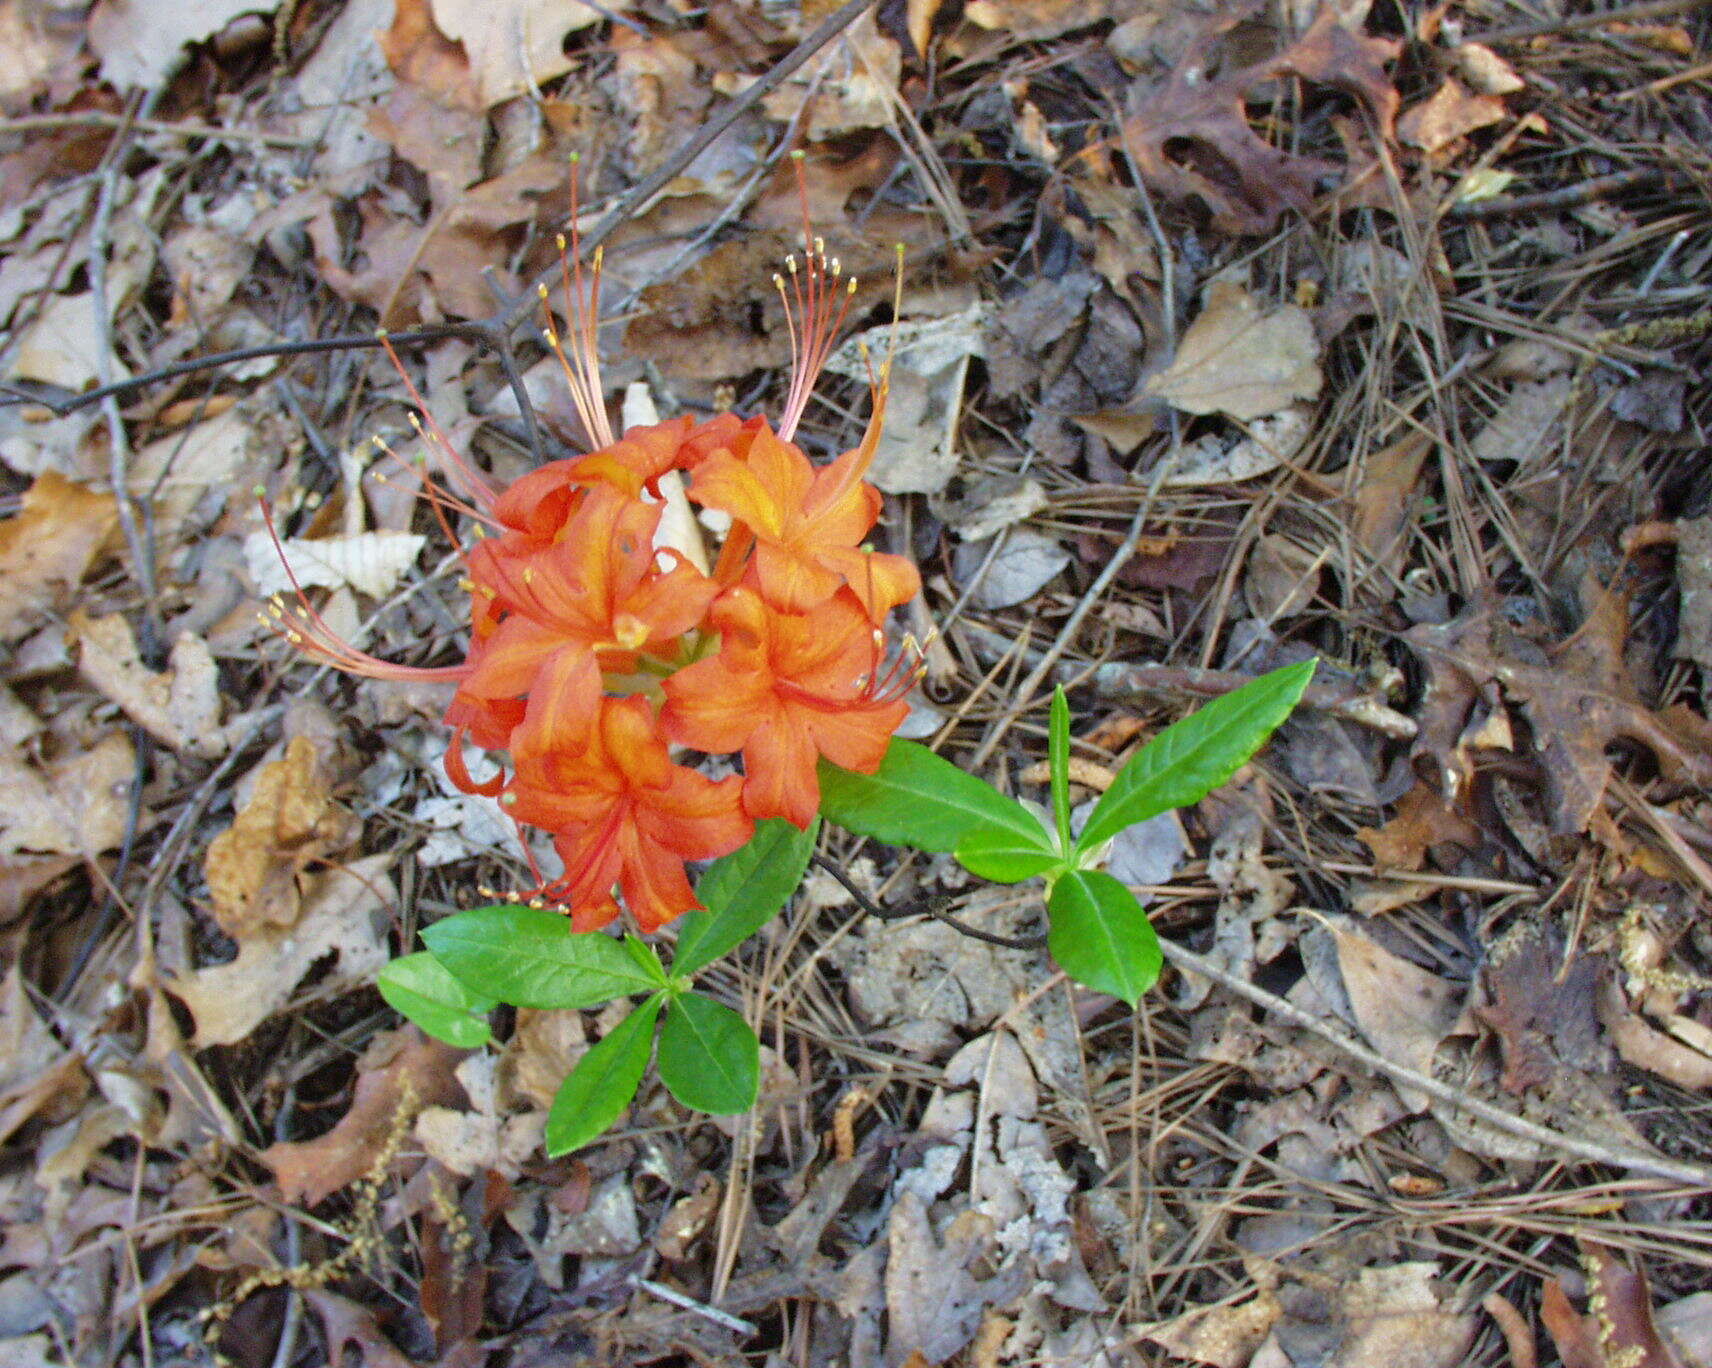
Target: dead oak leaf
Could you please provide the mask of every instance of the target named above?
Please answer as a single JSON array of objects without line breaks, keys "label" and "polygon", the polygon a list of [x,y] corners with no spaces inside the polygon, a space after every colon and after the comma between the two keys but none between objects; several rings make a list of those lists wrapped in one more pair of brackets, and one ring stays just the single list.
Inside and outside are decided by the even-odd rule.
[{"label": "dead oak leaf", "polygon": [[331,782],[312,740],[300,735],[291,739],[284,757],[263,767],[248,804],[237,814],[232,826],[211,840],[203,865],[214,903],[213,916],[227,934],[241,941],[261,927],[288,928],[297,922],[301,908],[299,878],[306,866],[349,842],[352,820],[332,801]]},{"label": "dead oak leaf", "polygon": [[1436,724],[1423,717],[1416,753],[1431,755],[1447,788],[1455,790],[1461,773],[1455,748],[1478,690],[1492,680],[1528,714],[1556,834],[1584,832],[1599,807],[1612,767],[1605,748],[1620,739],[1640,743],[1653,753],[1665,780],[1712,786],[1712,724],[1680,705],[1657,712],[1642,703],[1624,661],[1628,614],[1625,596],[1604,590],[1590,575],[1583,583],[1582,600],[1593,605],[1584,624],[1555,650],[1530,651],[1504,628],[1498,603],[1481,601],[1447,624],[1417,626],[1404,635],[1430,673],[1428,703]]},{"label": "dead oak leaf", "polygon": [[79,646],[79,671],[87,681],[159,741],[173,749],[211,758],[220,755],[229,743],[220,725],[221,706],[217,666],[207,645],[193,633],[181,633],[172,644],[167,671],[152,671],[141,659],[130,625],[121,613],[93,619],[77,609],[68,619]]},{"label": "dead oak leaf", "polygon": [[941,1364],[971,1342],[989,1305],[1006,1305],[1028,1285],[1030,1273],[1020,1260],[986,1281],[977,1280],[968,1267],[987,1242],[978,1233],[967,1230],[964,1218],[954,1221],[943,1245],[935,1238],[922,1198],[913,1190],[901,1189],[891,1211],[885,1284],[889,1331],[886,1361],[890,1368],[898,1368],[913,1358],[925,1364]]},{"label": "dead oak leaf", "polygon": [[603,21],[630,8],[628,0],[605,0],[598,6],[567,0],[428,0],[437,31],[462,48],[475,94],[484,107],[537,91],[540,84],[572,70],[573,60],[565,53],[564,41],[570,34]]},{"label": "dead oak leaf", "polygon": [[1598,966],[1591,958],[1579,955],[1564,964],[1562,940],[1552,929],[1523,921],[1494,947],[1482,973],[1489,1003],[1473,1008],[1474,1015],[1497,1034],[1504,1063],[1499,1085],[1514,1096],[1553,1084],[1561,1070],[1596,1076],[1608,1071],[1610,1062],[1597,1014]]},{"label": "dead oak leaf", "polygon": [[1630,1267],[1608,1249],[1585,1239],[1577,1241],[1591,1290],[1586,1315],[1576,1313],[1559,1279],[1547,1281],[1542,1291],[1541,1318],[1554,1343],[1565,1368],[1604,1368],[1621,1363],[1626,1368],[1685,1368],[1684,1361],[1657,1328],[1645,1274]]},{"label": "dead oak leaf", "polygon": [[1494,95],[1473,93],[1454,77],[1446,77],[1433,95],[1404,114],[1398,124],[1398,136],[1403,141],[1431,153],[1451,145],[1475,130],[1503,120],[1508,112],[1502,100]]},{"label": "dead oak leaf", "polygon": [[380,854],[325,872],[306,884],[300,919],[291,928],[262,927],[240,944],[237,958],[170,981],[165,985],[190,1011],[196,1023],[194,1048],[237,1043],[287,1003],[310,970],[330,958],[333,966],[316,984],[315,992],[325,995],[369,982],[388,959],[386,910],[396,896],[385,871],[393,857]]},{"label": "dead oak leaf", "polygon": [[1283,211],[1308,207],[1321,178],[1340,171],[1335,163],[1282,150],[1261,139],[1247,121],[1247,93],[1257,85],[1284,74],[1346,92],[1366,106],[1382,138],[1391,137],[1399,98],[1384,69],[1402,50],[1399,41],[1364,36],[1342,25],[1335,6],[1325,6],[1306,33],[1274,58],[1207,76],[1215,43],[1258,9],[1257,0],[1222,6],[1162,84],[1142,101],[1122,127],[1126,149],[1150,187],[1176,200],[1199,200],[1212,211],[1215,228],[1242,234],[1271,233]]},{"label": "dead oak leaf", "polygon": [[76,588],[113,540],[118,514],[112,497],[44,471],[24,494],[21,512],[0,523],[0,640],[11,640],[42,623],[67,593]]},{"label": "dead oak leaf", "polygon": [[331,1130],[309,1142],[278,1142],[257,1156],[273,1172],[284,1200],[313,1206],[370,1171],[383,1151],[395,1126],[405,1124],[427,1106],[462,1104],[466,1099],[453,1071],[467,1053],[423,1035],[416,1027],[410,1025],[376,1036],[358,1062],[356,1087],[349,1108]]},{"label": "dead oak leaf", "polygon": [[114,733],[84,752],[38,770],[7,747],[0,747],[0,792],[6,795],[0,810],[0,859],[26,852],[83,856],[90,859],[121,844],[126,829],[129,787],[135,777],[135,755],[128,737]]},{"label": "dead oak leaf", "polygon": [[420,88],[443,104],[463,108],[479,115],[486,107],[465,47],[441,31],[436,23],[430,0],[396,0],[393,21],[388,29],[375,35],[390,70],[401,81]]},{"label": "dead oak leaf", "polygon": [[1202,311],[1185,332],[1170,366],[1146,382],[1147,391],[1182,411],[1194,414],[1222,413],[1241,420],[1257,419],[1281,411],[1297,399],[1311,399],[1318,395],[1323,380],[1317,361],[1319,347],[1308,314],[1293,304],[1266,313],[1245,287],[1231,280],[1215,280],[1206,289]]}]

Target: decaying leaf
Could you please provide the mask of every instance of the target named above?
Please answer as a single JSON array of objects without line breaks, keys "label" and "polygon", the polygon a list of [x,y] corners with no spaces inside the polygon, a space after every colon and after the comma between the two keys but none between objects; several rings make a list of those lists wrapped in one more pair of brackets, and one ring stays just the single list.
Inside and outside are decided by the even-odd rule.
[{"label": "decaying leaf", "polygon": [[331,995],[353,985],[366,985],[388,960],[386,910],[397,896],[385,872],[393,857],[383,854],[358,860],[305,881],[301,916],[290,928],[261,927],[240,944],[237,958],[167,982],[168,989],[185,1003],[195,1020],[195,1048],[236,1043],[290,1000],[301,980],[326,957],[333,957],[332,967],[316,984],[316,992]]},{"label": "decaying leaf", "polygon": [[889,1328],[886,1362],[890,1368],[899,1368],[907,1362],[940,1364],[970,1343],[988,1306],[1014,1298],[1024,1284],[1005,1272],[984,1281],[976,1278],[969,1268],[984,1246],[982,1223],[966,1214],[947,1231],[944,1246],[935,1238],[923,1201],[915,1191],[904,1187],[898,1194],[891,1213],[885,1283]]},{"label": "decaying leaf", "polygon": [[462,46],[468,62],[474,87],[483,105],[489,106],[538,89],[541,84],[571,69],[573,63],[564,50],[567,35],[628,10],[629,0],[606,0],[598,7],[562,0],[429,0],[434,24],[447,39]]},{"label": "decaying leaf", "polygon": [[783,123],[795,119],[809,100],[806,136],[814,142],[865,129],[889,127],[896,118],[897,88],[902,68],[901,50],[897,41],[880,32],[871,10],[855,20],[843,35],[778,90],[762,98],[762,106],[770,118]]},{"label": "decaying leaf", "polygon": [[545,1109],[512,1115],[502,1115],[496,1078],[497,1056],[477,1053],[458,1065],[455,1075],[469,1101],[468,1109],[435,1104],[424,1108],[417,1117],[413,1133],[427,1154],[447,1170],[465,1177],[490,1171],[515,1180],[524,1161],[540,1147],[547,1117]]},{"label": "decaying leaf", "polygon": [[52,295],[32,325],[18,338],[11,362],[11,373],[21,378],[35,380],[77,392],[95,385],[100,380],[103,362],[112,380],[126,379],[130,373],[115,354],[97,319],[92,291],[74,295]]},{"label": "decaying leaf", "polygon": [[1646,745],[1668,780],[1712,784],[1712,734],[1706,721],[1680,705],[1659,712],[1647,708],[1640,699],[1623,657],[1629,622],[1626,600],[1589,577],[1583,584],[1582,603],[1591,605],[1588,619],[1562,646],[1541,651],[1505,629],[1499,603],[1477,602],[1451,623],[1413,627],[1404,638],[1421,658],[1429,673],[1429,697],[1423,708],[1417,754],[1430,756],[1453,802],[1463,769],[1455,751],[1479,688],[1495,680],[1524,709],[1530,722],[1554,832],[1571,835],[1585,830],[1599,806],[1612,767],[1605,748],[1622,739]]},{"label": "decaying leaf", "polygon": [[129,739],[113,733],[83,753],[47,766],[45,773],[24,762],[10,747],[0,746],[0,792],[6,795],[0,807],[0,858],[26,853],[77,855],[90,859],[121,844],[126,827],[129,789],[135,777],[135,756]]},{"label": "decaying leaf", "polygon": [[1284,73],[1346,92],[1366,105],[1383,138],[1391,135],[1399,99],[1384,70],[1402,49],[1398,41],[1364,36],[1343,25],[1336,6],[1324,6],[1306,32],[1276,57],[1247,66],[1231,66],[1208,78],[1213,46],[1259,7],[1255,0],[1219,6],[1207,29],[1122,127],[1126,149],[1151,187],[1175,199],[1196,199],[1210,207],[1216,227],[1235,233],[1269,234],[1287,209],[1306,209],[1321,178],[1339,171],[1335,164],[1277,149],[1256,134],[1247,120],[1247,92]]},{"label": "decaying leaf", "polygon": [[298,735],[289,742],[284,757],[263,767],[250,799],[227,829],[210,841],[204,864],[216,920],[227,934],[241,942],[260,928],[289,928],[297,922],[301,911],[299,880],[305,869],[347,843],[353,833],[350,816],[332,801],[330,778],[312,739]]},{"label": "decaying leaf", "polygon": [[1218,1368],[1247,1368],[1283,1311],[1274,1293],[1263,1289],[1255,1296],[1235,1304],[1193,1307],[1174,1317],[1139,1328],[1141,1335],[1177,1359]]},{"label": "decaying leaf", "polygon": [[1502,100],[1493,95],[1473,93],[1454,77],[1446,77],[1431,97],[1403,114],[1398,123],[1398,135],[1401,140],[1430,152],[1439,151],[1479,128],[1501,121],[1508,112]]},{"label": "decaying leaf", "polygon": [[[357,533],[318,539],[291,538],[280,541],[292,573],[301,587],[350,587],[372,598],[381,598],[393,591],[414,562],[426,540],[420,534],[382,531]],[[292,584],[272,539],[264,532],[249,535],[244,546],[246,565],[259,594],[292,593]]]},{"label": "decaying leaf", "polygon": [[416,1027],[409,1025],[375,1037],[357,1064],[357,1079],[351,1105],[332,1130],[312,1141],[275,1143],[257,1157],[273,1171],[284,1201],[312,1206],[367,1173],[403,1114],[406,1122],[427,1106],[459,1103],[465,1097],[453,1071],[466,1053],[422,1034]]},{"label": "decaying leaf", "polygon": [[118,517],[114,499],[48,471],[40,475],[25,493],[20,513],[0,523],[0,640],[11,640],[40,623],[76,588],[114,538]]},{"label": "decaying leaf", "polygon": [[[1380,1055],[1430,1077],[1434,1076],[1433,1062],[1440,1046],[1459,1018],[1466,989],[1393,954],[1365,935],[1339,923],[1332,929],[1342,981],[1358,1026]],[[1415,1112],[1427,1109],[1428,1097],[1399,1083],[1397,1093]]]},{"label": "decaying leaf", "polygon": [[1626,1368],[1686,1368],[1681,1357],[1660,1333],[1654,1319],[1650,1292],[1644,1274],[1629,1267],[1614,1251],[1584,1239],[1578,1241],[1583,1266],[1592,1287],[1586,1315],[1576,1313],[1559,1279],[1550,1279],[1543,1287],[1541,1317],[1566,1368],[1608,1368],[1619,1363]]},{"label": "decaying leaf", "polygon": [[86,680],[159,741],[173,749],[208,757],[223,753],[228,741],[220,726],[221,706],[217,666],[206,644],[194,633],[182,633],[173,641],[167,671],[158,674],[142,662],[131,628],[123,613],[91,618],[78,609],[70,615],[70,626],[80,646],[79,668]]},{"label": "decaying leaf", "polygon": [[180,64],[183,48],[212,36],[239,15],[254,12],[270,13],[277,8],[280,0],[197,0],[197,4],[141,5],[133,0],[101,0],[90,13],[88,33],[90,45],[101,58],[101,75],[115,87],[155,88],[164,86]]},{"label": "decaying leaf", "polygon": [[1185,333],[1169,368],[1147,380],[1146,391],[1184,412],[1198,414],[1221,413],[1243,420],[1265,417],[1288,407],[1293,401],[1317,397],[1323,379],[1317,361],[1319,347],[1308,314],[1293,304],[1266,313],[1242,284],[1223,278],[1208,285],[1201,312]]}]

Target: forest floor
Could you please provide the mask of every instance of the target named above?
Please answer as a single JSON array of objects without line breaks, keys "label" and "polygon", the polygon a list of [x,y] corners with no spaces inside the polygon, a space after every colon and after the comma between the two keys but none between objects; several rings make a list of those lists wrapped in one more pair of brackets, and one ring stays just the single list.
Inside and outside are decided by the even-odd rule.
[{"label": "forest floor", "polygon": [[[1712,8],[1682,0],[1599,8],[1579,0],[891,0],[875,8],[658,0],[0,0],[0,644],[0,1364],[272,1365],[1213,1365],[1217,1368],[1708,1368],[1712,1363],[1712,1025]],[[619,1126],[575,1156],[543,1157],[542,1118],[561,1077],[615,1021],[612,1011],[499,1012],[484,1050],[455,1051],[400,1020],[373,981],[424,925],[530,879],[509,824],[444,779],[446,686],[349,680],[297,658],[255,611],[284,582],[252,488],[262,487],[323,615],[378,655],[422,666],[457,661],[469,627],[453,550],[375,440],[409,453],[414,403],[501,483],[580,444],[573,405],[537,338],[531,281],[553,266],[579,156],[585,243],[604,247],[607,398],[627,415],[778,412],[792,349],[771,275],[803,239],[795,149],[813,230],[858,280],[847,331],[888,345],[896,243],[905,249],[890,411],[873,478],[888,496],[876,543],[919,564],[926,592],[897,622],[931,643],[905,732],[1021,797],[1043,799],[1048,695],[1069,688],[1081,802],[1158,729],[1254,674],[1317,654],[1308,703],[1226,788],[1119,836],[1109,868],[1141,895],[1171,954],[1140,1010],[1074,987],[1041,951],[994,948],[925,915],[876,920],[823,872],[701,986],[744,1012],[763,1038],[763,1105],[746,1119],[689,1114],[651,1079]],[[947,857],[907,857],[828,828],[821,849],[890,912],[939,898],[990,932],[1039,931],[1039,888],[980,886]],[[835,354],[798,438],[818,458],[851,446],[868,410],[855,347]],[[371,340],[391,329],[403,375]]]}]

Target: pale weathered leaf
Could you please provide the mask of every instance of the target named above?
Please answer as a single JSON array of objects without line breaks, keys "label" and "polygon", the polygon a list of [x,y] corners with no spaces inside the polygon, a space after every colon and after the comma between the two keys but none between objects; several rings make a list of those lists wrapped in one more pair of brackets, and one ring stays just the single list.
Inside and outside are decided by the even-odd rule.
[{"label": "pale weathered leaf", "polygon": [[195,1019],[194,1047],[236,1043],[289,1002],[299,983],[320,961],[333,956],[332,968],[316,982],[316,993],[329,996],[350,987],[367,984],[388,960],[386,911],[396,895],[385,872],[393,857],[380,854],[322,874],[305,893],[301,917],[292,928],[266,927],[241,944],[236,959],[168,982],[169,991],[182,1000]]},{"label": "pale weathered leaf", "polygon": [[1319,346],[1308,314],[1293,304],[1266,313],[1244,286],[1229,280],[1214,280],[1206,290],[1202,312],[1185,332],[1171,365],[1147,381],[1147,391],[1184,412],[1199,414],[1222,413],[1245,421],[1275,413],[1297,400],[1317,397],[1323,380],[1317,361]]},{"label": "pale weathered leaf", "polygon": [[207,645],[193,633],[181,633],[172,644],[168,669],[158,674],[142,662],[129,623],[122,613],[92,619],[78,609],[70,615],[70,626],[80,646],[79,667],[85,679],[159,741],[174,749],[211,757],[223,753],[229,741],[219,724],[221,710],[217,667]]},{"label": "pale weathered leaf", "polygon": [[[281,543],[292,574],[300,586],[338,588],[346,585],[371,598],[381,598],[392,592],[414,562],[426,539],[418,534],[390,531],[368,532],[318,539],[285,538]],[[258,592],[265,596],[292,591],[291,579],[273,542],[264,531],[249,535],[244,544],[246,563]]]},{"label": "pale weathered leaf", "polygon": [[606,0],[598,7],[567,0],[429,0],[435,26],[447,37],[463,46],[480,99],[488,106],[537,90],[540,85],[572,69],[573,62],[564,49],[567,35],[603,21],[630,8],[629,0]]}]

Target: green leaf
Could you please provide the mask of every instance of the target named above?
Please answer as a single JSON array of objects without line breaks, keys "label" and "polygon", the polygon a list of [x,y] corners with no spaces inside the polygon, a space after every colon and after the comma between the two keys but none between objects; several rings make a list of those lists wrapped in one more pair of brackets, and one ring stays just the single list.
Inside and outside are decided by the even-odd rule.
[{"label": "green leaf", "polygon": [[1048,834],[1037,823],[1035,840],[1031,843],[1009,830],[978,830],[969,834],[956,846],[955,857],[965,868],[979,877],[998,883],[1014,883],[1065,865],[1065,856],[1050,847]]},{"label": "green leaf", "polygon": [[532,1008],[587,1008],[615,998],[653,991],[660,984],[618,940],[601,933],[572,933],[569,918],[555,911],[517,906],[491,906],[463,912],[424,929],[422,938],[439,961],[471,990],[513,1005]]},{"label": "green leaf", "polygon": [[561,1085],[551,1105],[545,1131],[545,1145],[549,1157],[557,1157],[581,1148],[610,1127],[629,1104],[639,1084],[651,1052],[654,1026],[661,1007],[661,996],[657,994],[640,1005],[586,1053]]},{"label": "green leaf", "polygon": [[697,882],[696,894],[705,907],[683,918],[673,961],[673,975],[690,975],[743,942],[773,915],[799,885],[818,836],[818,818],[802,832],[785,820],[774,818],[759,822],[749,843],[713,863]]},{"label": "green leaf", "polygon": [[1114,994],[1133,1007],[1158,978],[1163,959],[1156,934],[1134,895],[1115,877],[1100,871],[1070,870],[1057,881],[1049,896],[1050,927],[1048,945],[1054,961],[1073,979],[1093,989]]},{"label": "green leaf", "polygon": [[738,1012],[703,995],[691,992],[674,999],[660,1035],[658,1060],[661,1079],[675,1098],[688,1108],[714,1114],[731,1114],[747,1111],[756,1101],[759,1079],[759,1044],[753,1030]]},{"label": "green leaf", "polygon": [[1072,850],[1071,811],[1069,797],[1070,721],[1067,698],[1060,684],[1055,689],[1051,705],[1049,733],[1049,762],[1051,795],[1060,852],[1068,853]]},{"label": "green leaf", "polygon": [[1268,673],[1203,707],[1160,733],[1126,764],[1090,815],[1077,843],[1078,852],[1093,848],[1130,826],[1172,809],[1193,804],[1224,782],[1259,749],[1295,707],[1312,676],[1316,662],[1309,660]]},{"label": "green leaf", "polygon": [[429,1035],[459,1048],[476,1049],[488,1042],[491,1032],[486,1016],[496,1003],[469,990],[429,953],[421,952],[391,960],[380,972],[376,983],[385,1001]]},{"label": "green leaf", "polygon": [[952,852],[976,830],[1007,831],[1032,841],[1040,830],[1040,823],[1025,807],[915,742],[893,739],[878,771],[872,775],[857,774],[824,761],[820,763],[821,815],[854,832],[886,842],[934,852]]}]

